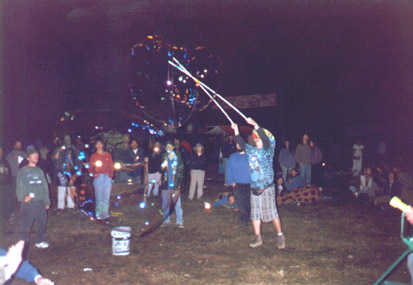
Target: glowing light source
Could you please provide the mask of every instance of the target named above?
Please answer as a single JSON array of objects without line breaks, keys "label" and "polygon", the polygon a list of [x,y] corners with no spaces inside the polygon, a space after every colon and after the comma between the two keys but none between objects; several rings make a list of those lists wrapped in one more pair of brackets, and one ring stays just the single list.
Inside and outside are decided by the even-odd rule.
[{"label": "glowing light source", "polygon": [[140,208],[143,209],[144,209],[146,205],[145,202],[141,202],[139,205]]},{"label": "glowing light source", "polygon": [[208,202],[204,202],[204,206],[206,210],[212,209],[211,208],[211,204]]},{"label": "glowing light source", "polygon": [[117,161],[114,165],[114,168],[118,170],[121,169],[121,164],[118,162]]},{"label": "glowing light source", "polygon": [[95,162],[95,166],[97,167],[101,167],[102,165],[102,161],[98,160]]},{"label": "glowing light source", "polygon": [[145,225],[149,225],[149,221],[147,221],[146,220]]}]

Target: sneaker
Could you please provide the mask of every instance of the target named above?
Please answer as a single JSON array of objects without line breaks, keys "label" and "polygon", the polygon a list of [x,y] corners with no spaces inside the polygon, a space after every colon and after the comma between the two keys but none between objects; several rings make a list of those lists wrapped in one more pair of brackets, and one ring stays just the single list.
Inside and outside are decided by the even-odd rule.
[{"label": "sneaker", "polygon": [[285,239],[284,235],[278,235],[277,238],[277,245],[278,249],[284,249],[285,247]]},{"label": "sneaker", "polygon": [[181,224],[178,224],[178,228],[183,229],[184,227],[183,223],[179,223]]},{"label": "sneaker", "polygon": [[255,237],[251,243],[249,245],[250,248],[256,248],[262,245],[262,239],[260,235],[256,236]]},{"label": "sneaker", "polygon": [[49,244],[47,242],[43,241],[44,242],[37,243],[34,245],[38,248],[44,249],[49,247]]}]

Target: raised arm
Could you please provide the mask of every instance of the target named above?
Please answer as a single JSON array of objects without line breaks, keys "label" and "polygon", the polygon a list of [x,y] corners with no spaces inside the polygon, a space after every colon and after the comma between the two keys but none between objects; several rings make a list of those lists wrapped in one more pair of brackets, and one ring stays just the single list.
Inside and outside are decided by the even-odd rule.
[{"label": "raised arm", "polygon": [[243,138],[240,136],[238,126],[237,124],[233,123],[231,126],[234,131],[235,138],[241,149],[245,151],[245,146],[246,144]]}]

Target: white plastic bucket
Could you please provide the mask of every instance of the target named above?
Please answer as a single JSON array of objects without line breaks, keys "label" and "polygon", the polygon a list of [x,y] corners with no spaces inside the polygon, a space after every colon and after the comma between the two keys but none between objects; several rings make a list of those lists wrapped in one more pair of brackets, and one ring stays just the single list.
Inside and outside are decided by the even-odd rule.
[{"label": "white plastic bucket", "polygon": [[114,256],[122,256],[129,255],[130,253],[130,243],[131,231],[131,227],[121,226],[123,227],[118,227],[114,228],[111,232],[112,240],[112,252]]}]

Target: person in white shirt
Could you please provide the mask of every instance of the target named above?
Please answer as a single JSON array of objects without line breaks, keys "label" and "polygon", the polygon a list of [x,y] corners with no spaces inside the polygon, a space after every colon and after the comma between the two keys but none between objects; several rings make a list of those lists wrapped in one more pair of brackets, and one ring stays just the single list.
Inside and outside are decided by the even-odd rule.
[{"label": "person in white shirt", "polygon": [[352,171],[353,177],[355,177],[359,176],[362,169],[362,160],[364,148],[364,145],[363,145],[361,140],[358,140],[353,146],[353,164]]}]

